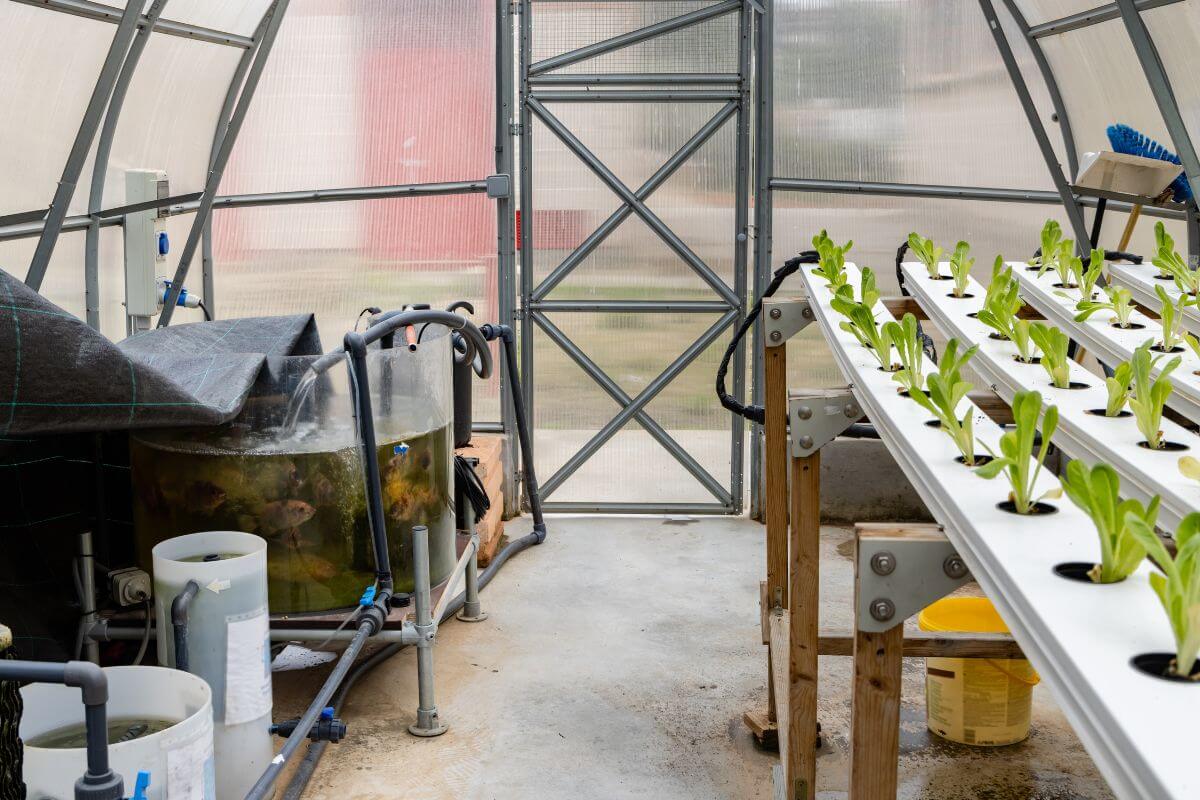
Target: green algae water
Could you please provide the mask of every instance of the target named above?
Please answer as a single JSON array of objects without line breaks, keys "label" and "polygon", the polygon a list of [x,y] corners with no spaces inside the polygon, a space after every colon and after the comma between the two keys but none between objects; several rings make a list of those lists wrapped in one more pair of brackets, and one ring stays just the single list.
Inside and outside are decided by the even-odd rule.
[{"label": "green algae water", "polygon": [[[374,561],[361,463],[348,420],[332,419],[261,431],[235,423],[213,428],[132,433],[130,442],[136,539],[140,565],[150,569],[152,546],[170,537],[202,531],[233,530],[255,533],[268,541],[269,610],[277,614],[304,614],[352,607],[374,579]],[[452,483],[452,426],[448,425],[399,437],[389,436],[377,449],[390,558],[397,591],[413,590],[411,531],[416,524],[429,527],[431,576],[435,585],[450,573],[456,560]]]},{"label": "green algae water", "polygon": [[[163,731],[176,724],[179,720],[140,718],[122,718],[107,720],[107,743],[111,745],[131,741]],[[48,749],[65,749],[82,748],[86,746],[86,723],[79,722],[46,732],[25,741],[27,746]]]}]

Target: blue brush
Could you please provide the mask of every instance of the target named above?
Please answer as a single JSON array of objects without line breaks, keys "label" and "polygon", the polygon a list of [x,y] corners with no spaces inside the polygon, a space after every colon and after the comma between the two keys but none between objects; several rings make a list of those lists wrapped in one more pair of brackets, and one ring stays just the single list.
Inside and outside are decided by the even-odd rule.
[{"label": "blue brush", "polygon": [[[1160,160],[1181,165],[1179,157],[1157,142],[1125,124],[1116,124],[1108,127],[1106,133],[1115,152]],[[1185,203],[1192,199],[1192,192],[1189,184],[1182,172],[1170,185],[1176,202]]]}]

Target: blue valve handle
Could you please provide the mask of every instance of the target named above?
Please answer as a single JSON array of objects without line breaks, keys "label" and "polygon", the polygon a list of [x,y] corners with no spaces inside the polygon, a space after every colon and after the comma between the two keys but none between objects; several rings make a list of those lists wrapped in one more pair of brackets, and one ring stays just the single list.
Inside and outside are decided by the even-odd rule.
[{"label": "blue valve handle", "polygon": [[146,800],[146,793],[150,784],[150,772],[142,770],[137,773],[133,794],[130,800]]}]

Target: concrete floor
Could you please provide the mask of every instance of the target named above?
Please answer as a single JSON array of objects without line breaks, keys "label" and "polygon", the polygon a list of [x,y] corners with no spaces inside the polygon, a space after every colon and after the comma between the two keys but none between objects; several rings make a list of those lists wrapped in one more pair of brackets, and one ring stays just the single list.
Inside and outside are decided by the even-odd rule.
[{"label": "concrete floor", "polygon": [[[770,770],[777,756],[757,750],[741,721],[742,712],[766,703],[766,659],[759,632],[757,588],[764,566],[762,527],[745,519],[705,518],[683,523],[654,518],[557,517],[550,520],[550,539],[510,561],[483,595],[490,619],[481,624],[449,623],[442,629],[436,651],[438,702],[449,732],[436,740],[418,740],[405,733],[416,712],[414,653],[405,650],[360,682],[344,710],[350,737],[329,751],[306,797],[345,800],[383,797],[480,799],[771,798]],[[1095,800],[1112,796],[1045,689],[1035,692],[1034,734],[1021,745],[989,750],[952,745],[930,735],[924,726],[923,661],[905,662],[899,797],[944,800]],[[846,797],[851,664],[845,657],[821,659],[821,712],[825,742],[819,762],[818,800]],[[848,529],[823,529],[822,625],[850,628],[851,567]],[[277,708],[298,707],[324,677],[324,670],[276,675]],[[509,531],[523,531],[522,521],[514,521]]]}]

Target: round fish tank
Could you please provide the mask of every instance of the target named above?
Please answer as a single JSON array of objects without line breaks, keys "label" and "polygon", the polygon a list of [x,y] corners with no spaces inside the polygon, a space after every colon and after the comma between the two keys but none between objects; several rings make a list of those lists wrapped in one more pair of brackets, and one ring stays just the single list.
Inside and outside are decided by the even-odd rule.
[{"label": "round fish tank", "polygon": [[[234,530],[257,534],[267,541],[269,607],[274,614],[320,613],[354,606],[376,575],[363,466],[355,429],[346,356],[270,358],[240,415],[223,426],[134,432],[130,442],[136,548],[142,568],[151,568],[153,546],[172,537],[201,531]],[[442,327],[430,325],[415,352],[403,346],[369,351],[367,372],[372,401],[385,522],[396,591],[413,591],[412,526],[425,525],[429,529],[431,578],[435,585],[449,575],[456,561],[453,480],[452,382],[450,338]]]}]

